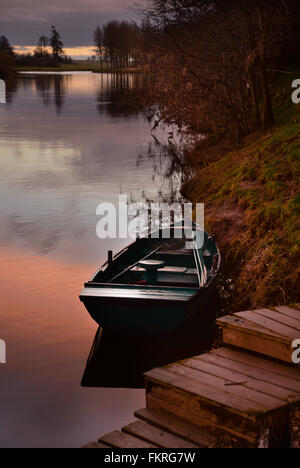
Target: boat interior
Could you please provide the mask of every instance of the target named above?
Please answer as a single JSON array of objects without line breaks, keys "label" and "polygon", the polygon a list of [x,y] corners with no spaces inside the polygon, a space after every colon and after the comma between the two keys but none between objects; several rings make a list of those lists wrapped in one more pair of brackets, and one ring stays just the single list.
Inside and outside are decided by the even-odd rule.
[{"label": "boat interior", "polygon": [[106,269],[99,272],[93,280],[93,283],[104,283],[114,285],[157,286],[192,288],[198,288],[205,284],[213,264],[213,253],[207,244],[201,250],[191,249],[186,249],[185,239],[158,239],[142,238],[123,251],[109,263]]}]

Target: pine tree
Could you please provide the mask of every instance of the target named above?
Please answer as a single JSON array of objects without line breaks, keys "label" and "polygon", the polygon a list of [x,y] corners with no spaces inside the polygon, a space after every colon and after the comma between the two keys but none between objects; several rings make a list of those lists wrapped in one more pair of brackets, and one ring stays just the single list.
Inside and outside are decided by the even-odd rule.
[{"label": "pine tree", "polygon": [[60,35],[54,26],[52,26],[51,30],[51,34],[50,43],[52,50],[52,55],[55,60],[60,61],[64,52],[63,47],[63,43]]},{"label": "pine tree", "polygon": [[13,48],[10,44],[8,40],[5,36],[1,36],[0,39],[0,51],[4,52],[11,56],[15,56]]}]

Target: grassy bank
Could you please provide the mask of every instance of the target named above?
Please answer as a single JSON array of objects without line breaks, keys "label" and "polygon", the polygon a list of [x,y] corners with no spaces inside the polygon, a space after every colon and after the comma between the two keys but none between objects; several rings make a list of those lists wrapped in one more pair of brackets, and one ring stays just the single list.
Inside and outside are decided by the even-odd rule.
[{"label": "grassy bank", "polygon": [[[101,73],[101,71],[99,64],[92,62],[85,62],[79,63],[67,64],[55,67],[47,67],[25,66],[15,67],[15,71],[20,72],[73,72],[77,71],[86,72]],[[140,69],[136,68],[117,69],[103,68],[102,73],[126,73],[130,72],[134,73],[136,72],[140,72]]]},{"label": "grassy bank", "polygon": [[300,238],[299,214],[300,194],[299,186],[300,163],[300,105],[293,104],[291,100],[291,84],[293,79],[300,78],[300,67],[296,67],[290,74],[275,75],[273,92],[277,123],[276,127],[266,133],[254,134],[247,138],[239,148],[225,151],[221,157],[215,157],[212,161],[200,166],[197,154],[193,156],[193,165],[195,176],[184,185],[183,190],[184,195],[194,202],[205,202],[207,230],[215,232],[223,253],[224,276],[233,280],[225,291],[227,299],[225,307],[227,312],[278,304],[299,302]]}]

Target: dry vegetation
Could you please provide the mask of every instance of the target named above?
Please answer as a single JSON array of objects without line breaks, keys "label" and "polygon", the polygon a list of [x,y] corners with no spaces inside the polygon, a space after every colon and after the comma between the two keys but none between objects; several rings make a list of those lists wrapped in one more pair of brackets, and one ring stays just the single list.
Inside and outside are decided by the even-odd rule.
[{"label": "dry vegetation", "polygon": [[300,67],[296,66],[290,75],[285,75],[285,80],[277,81],[274,91],[276,98],[275,112],[277,120],[280,124],[266,132],[253,134],[244,140],[240,148],[225,153],[204,166],[199,167],[198,163],[201,158],[201,147],[188,158],[196,173],[192,180],[188,180],[183,188],[184,194],[194,202],[206,202],[207,229],[216,233],[223,252],[225,268],[225,276],[234,279],[227,293],[226,310],[233,312],[240,309],[287,303],[299,302],[300,241],[299,210],[300,194],[299,190],[300,160],[300,107],[292,104],[290,86],[293,77],[300,73]]},{"label": "dry vegetation", "polygon": [[292,80],[300,78],[300,65],[290,66],[299,60],[300,9],[298,0],[186,0],[148,0],[142,31],[145,80],[144,98],[157,123],[160,119],[178,125],[189,142],[182,150],[179,157],[186,180],[182,192],[194,202],[204,202],[206,206],[207,231],[216,233],[223,255],[223,278],[221,285],[225,313],[238,310],[299,301],[299,263],[300,257],[299,210],[300,106],[292,103]]}]

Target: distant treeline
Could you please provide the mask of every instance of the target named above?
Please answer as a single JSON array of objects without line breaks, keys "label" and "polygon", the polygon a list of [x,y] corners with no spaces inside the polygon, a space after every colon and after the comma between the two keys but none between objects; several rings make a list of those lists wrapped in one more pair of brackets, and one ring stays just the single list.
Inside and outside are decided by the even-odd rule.
[{"label": "distant treeline", "polygon": [[19,66],[26,66],[49,67],[58,66],[61,64],[71,63],[73,62],[71,58],[65,55],[63,42],[62,41],[61,36],[54,26],[51,27],[50,37],[44,35],[39,38],[37,46],[33,53],[21,54],[17,54],[14,49],[10,44],[8,39],[4,36],[0,36],[0,71],[7,73],[14,65]]},{"label": "distant treeline", "polygon": [[[93,43],[95,47],[95,54],[88,60],[99,61],[99,69],[120,69],[135,65],[138,61],[141,39],[141,30],[135,23],[124,21],[111,21],[104,25],[97,27],[93,35]],[[64,51],[64,46],[61,35],[53,25],[49,37],[45,35],[41,36],[38,41],[37,46],[33,53],[22,54],[16,53],[6,37],[2,36],[0,40],[0,69],[7,70],[14,65],[18,66],[47,67],[56,67],[65,64],[69,64],[73,62],[72,58],[67,56]]]},{"label": "distant treeline", "polygon": [[300,0],[148,0],[143,15],[143,23],[141,27],[142,53],[146,78],[144,97],[157,117],[177,124],[196,134],[222,133],[240,138],[258,129],[266,129],[274,124],[274,99],[272,82],[284,75],[286,64],[300,57]]},{"label": "distant treeline", "polygon": [[8,39],[4,36],[0,36],[0,78],[3,79],[7,79],[12,72],[13,71],[14,63],[14,54],[15,56],[13,49],[9,43]]},{"label": "distant treeline", "polygon": [[44,35],[39,38],[37,46],[33,53],[25,54],[19,54],[15,56],[16,65],[21,66],[33,66],[44,67],[59,66],[60,64],[73,63],[72,59],[65,54],[64,49],[64,45],[60,34],[53,25],[49,37]]},{"label": "distant treeline", "polygon": [[99,61],[102,68],[105,63],[113,69],[126,68],[131,65],[135,65],[137,61],[138,52],[140,41],[140,30],[136,24],[125,21],[120,22],[116,21],[110,21],[102,27],[98,26],[97,27],[94,33],[95,54]]}]

